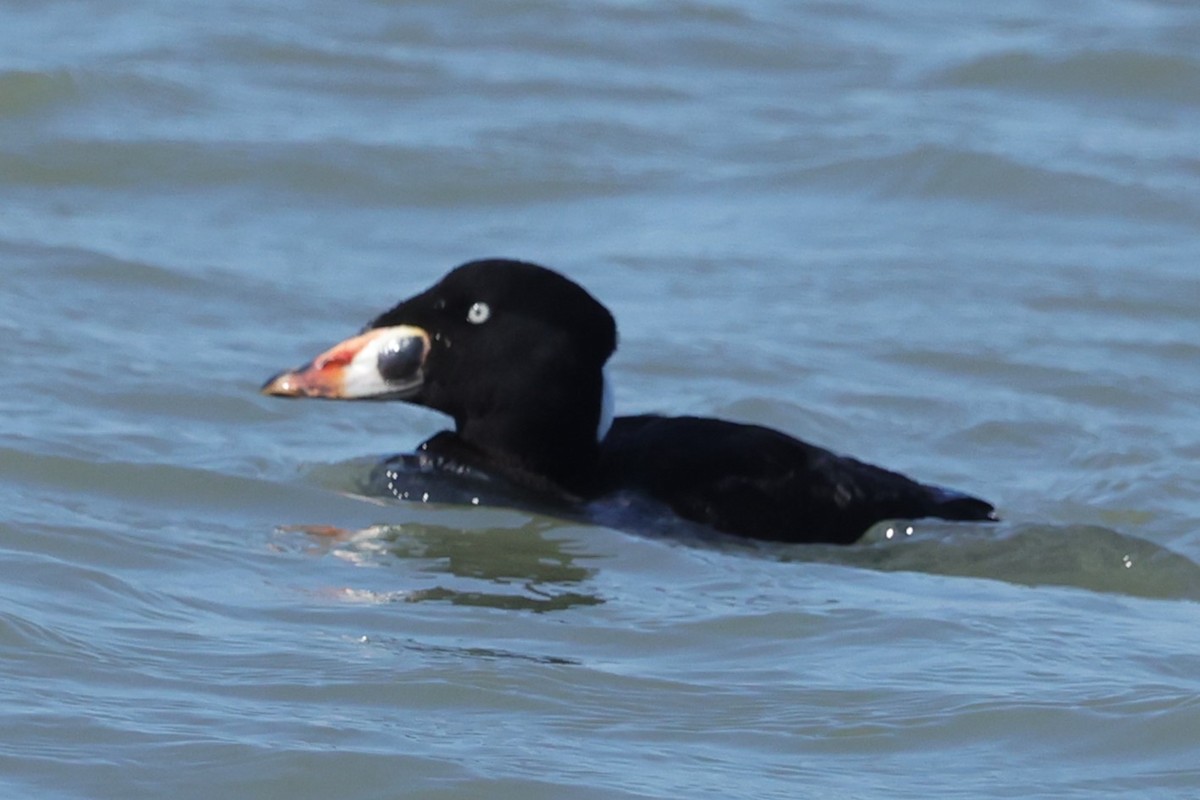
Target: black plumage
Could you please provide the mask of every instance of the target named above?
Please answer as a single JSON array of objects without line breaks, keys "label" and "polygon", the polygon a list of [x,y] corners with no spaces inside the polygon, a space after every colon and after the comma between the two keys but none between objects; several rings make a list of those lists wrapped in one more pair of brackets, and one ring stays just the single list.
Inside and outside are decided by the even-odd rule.
[{"label": "black plumage", "polygon": [[330,350],[303,369],[275,376],[263,390],[272,394],[353,399],[398,398],[446,413],[455,421],[455,431],[441,433],[424,443],[413,456],[390,460],[385,470],[393,492],[409,470],[426,478],[441,472],[459,482],[504,483],[523,505],[532,498],[567,513],[618,496],[639,495],[664,506],[682,518],[737,537],[794,542],[852,543],[877,521],[931,517],[971,522],[996,519],[991,505],[977,498],[916,480],[806,443],[774,429],[712,418],[645,416],[616,417],[604,438],[604,365],[618,345],[612,314],[581,287],[551,270],[530,263],[496,259],[466,263],[428,289],[375,318],[360,336]]}]

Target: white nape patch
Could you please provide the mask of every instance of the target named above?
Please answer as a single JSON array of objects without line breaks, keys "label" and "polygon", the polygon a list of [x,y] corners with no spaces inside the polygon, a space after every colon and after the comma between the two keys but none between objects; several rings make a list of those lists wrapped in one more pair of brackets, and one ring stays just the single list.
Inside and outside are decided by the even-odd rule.
[{"label": "white nape patch", "polygon": [[611,428],[614,419],[615,401],[612,383],[607,368],[605,366],[602,370],[602,391],[600,415],[597,431],[597,443],[602,442]]}]

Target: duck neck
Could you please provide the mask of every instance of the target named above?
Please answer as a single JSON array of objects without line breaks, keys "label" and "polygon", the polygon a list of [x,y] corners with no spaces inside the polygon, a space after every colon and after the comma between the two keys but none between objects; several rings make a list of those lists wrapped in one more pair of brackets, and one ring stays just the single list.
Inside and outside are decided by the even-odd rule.
[{"label": "duck neck", "polygon": [[585,495],[593,481],[600,453],[600,442],[612,422],[612,395],[606,375],[598,371],[591,379],[577,378],[574,382],[553,384],[570,388],[551,390],[543,388],[534,396],[508,403],[494,403],[483,412],[456,418],[456,433],[465,442],[480,451],[499,471],[511,476],[532,475],[544,479],[574,495]]}]

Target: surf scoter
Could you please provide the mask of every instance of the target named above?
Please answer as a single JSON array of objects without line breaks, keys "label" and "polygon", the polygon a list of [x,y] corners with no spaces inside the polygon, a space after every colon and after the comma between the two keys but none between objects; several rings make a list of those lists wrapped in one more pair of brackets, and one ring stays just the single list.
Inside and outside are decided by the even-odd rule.
[{"label": "surf scoter", "polygon": [[456,429],[436,434],[411,454],[383,464],[391,492],[406,498],[405,471],[411,468],[457,481],[500,481],[524,495],[557,506],[577,508],[610,497],[640,496],[668,507],[675,515],[715,530],[747,538],[793,542],[852,543],[880,520],[931,518],[968,521],[995,520],[993,506],[978,498],[911,480],[905,476],[834,453],[769,428],[711,418],[644,415],[614,418],[604,368],[617,346],[616,324],[608,310],[577,284],[552,270],[527,262],[497,259],[473,261],[456,268],[432,287],[377,317],[358,335],[337,344],[305,366],[270,378],[261,391],[275,396],[408,401],[452,416]]}]

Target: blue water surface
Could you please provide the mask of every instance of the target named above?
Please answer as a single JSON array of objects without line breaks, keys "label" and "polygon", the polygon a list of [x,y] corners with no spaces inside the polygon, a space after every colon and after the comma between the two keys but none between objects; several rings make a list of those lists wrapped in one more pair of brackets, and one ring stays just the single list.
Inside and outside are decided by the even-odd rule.
[{"label": "blue water surface", "polygon": [[[0,5],[0,472],[0,796],[36,798],[842,798],[1200,796],[1200,478],[1200,314],[1200,6],[1163,0],[1100,3],[760,2],[209,2],[47,0]],[[617,315],[622,343],[611,364],[619,411],[706,414],[757,423],[995,501],[1005,521],[995,526],[883,524],[850,549],[683,542],[497,508],[387,503],[360,493],[377,457],[412,448],[448,421],[405,405],[286,403],[256,393],[266,376],[310,357],[462,261],[496,254],[545,262],[585,285]]]}]

